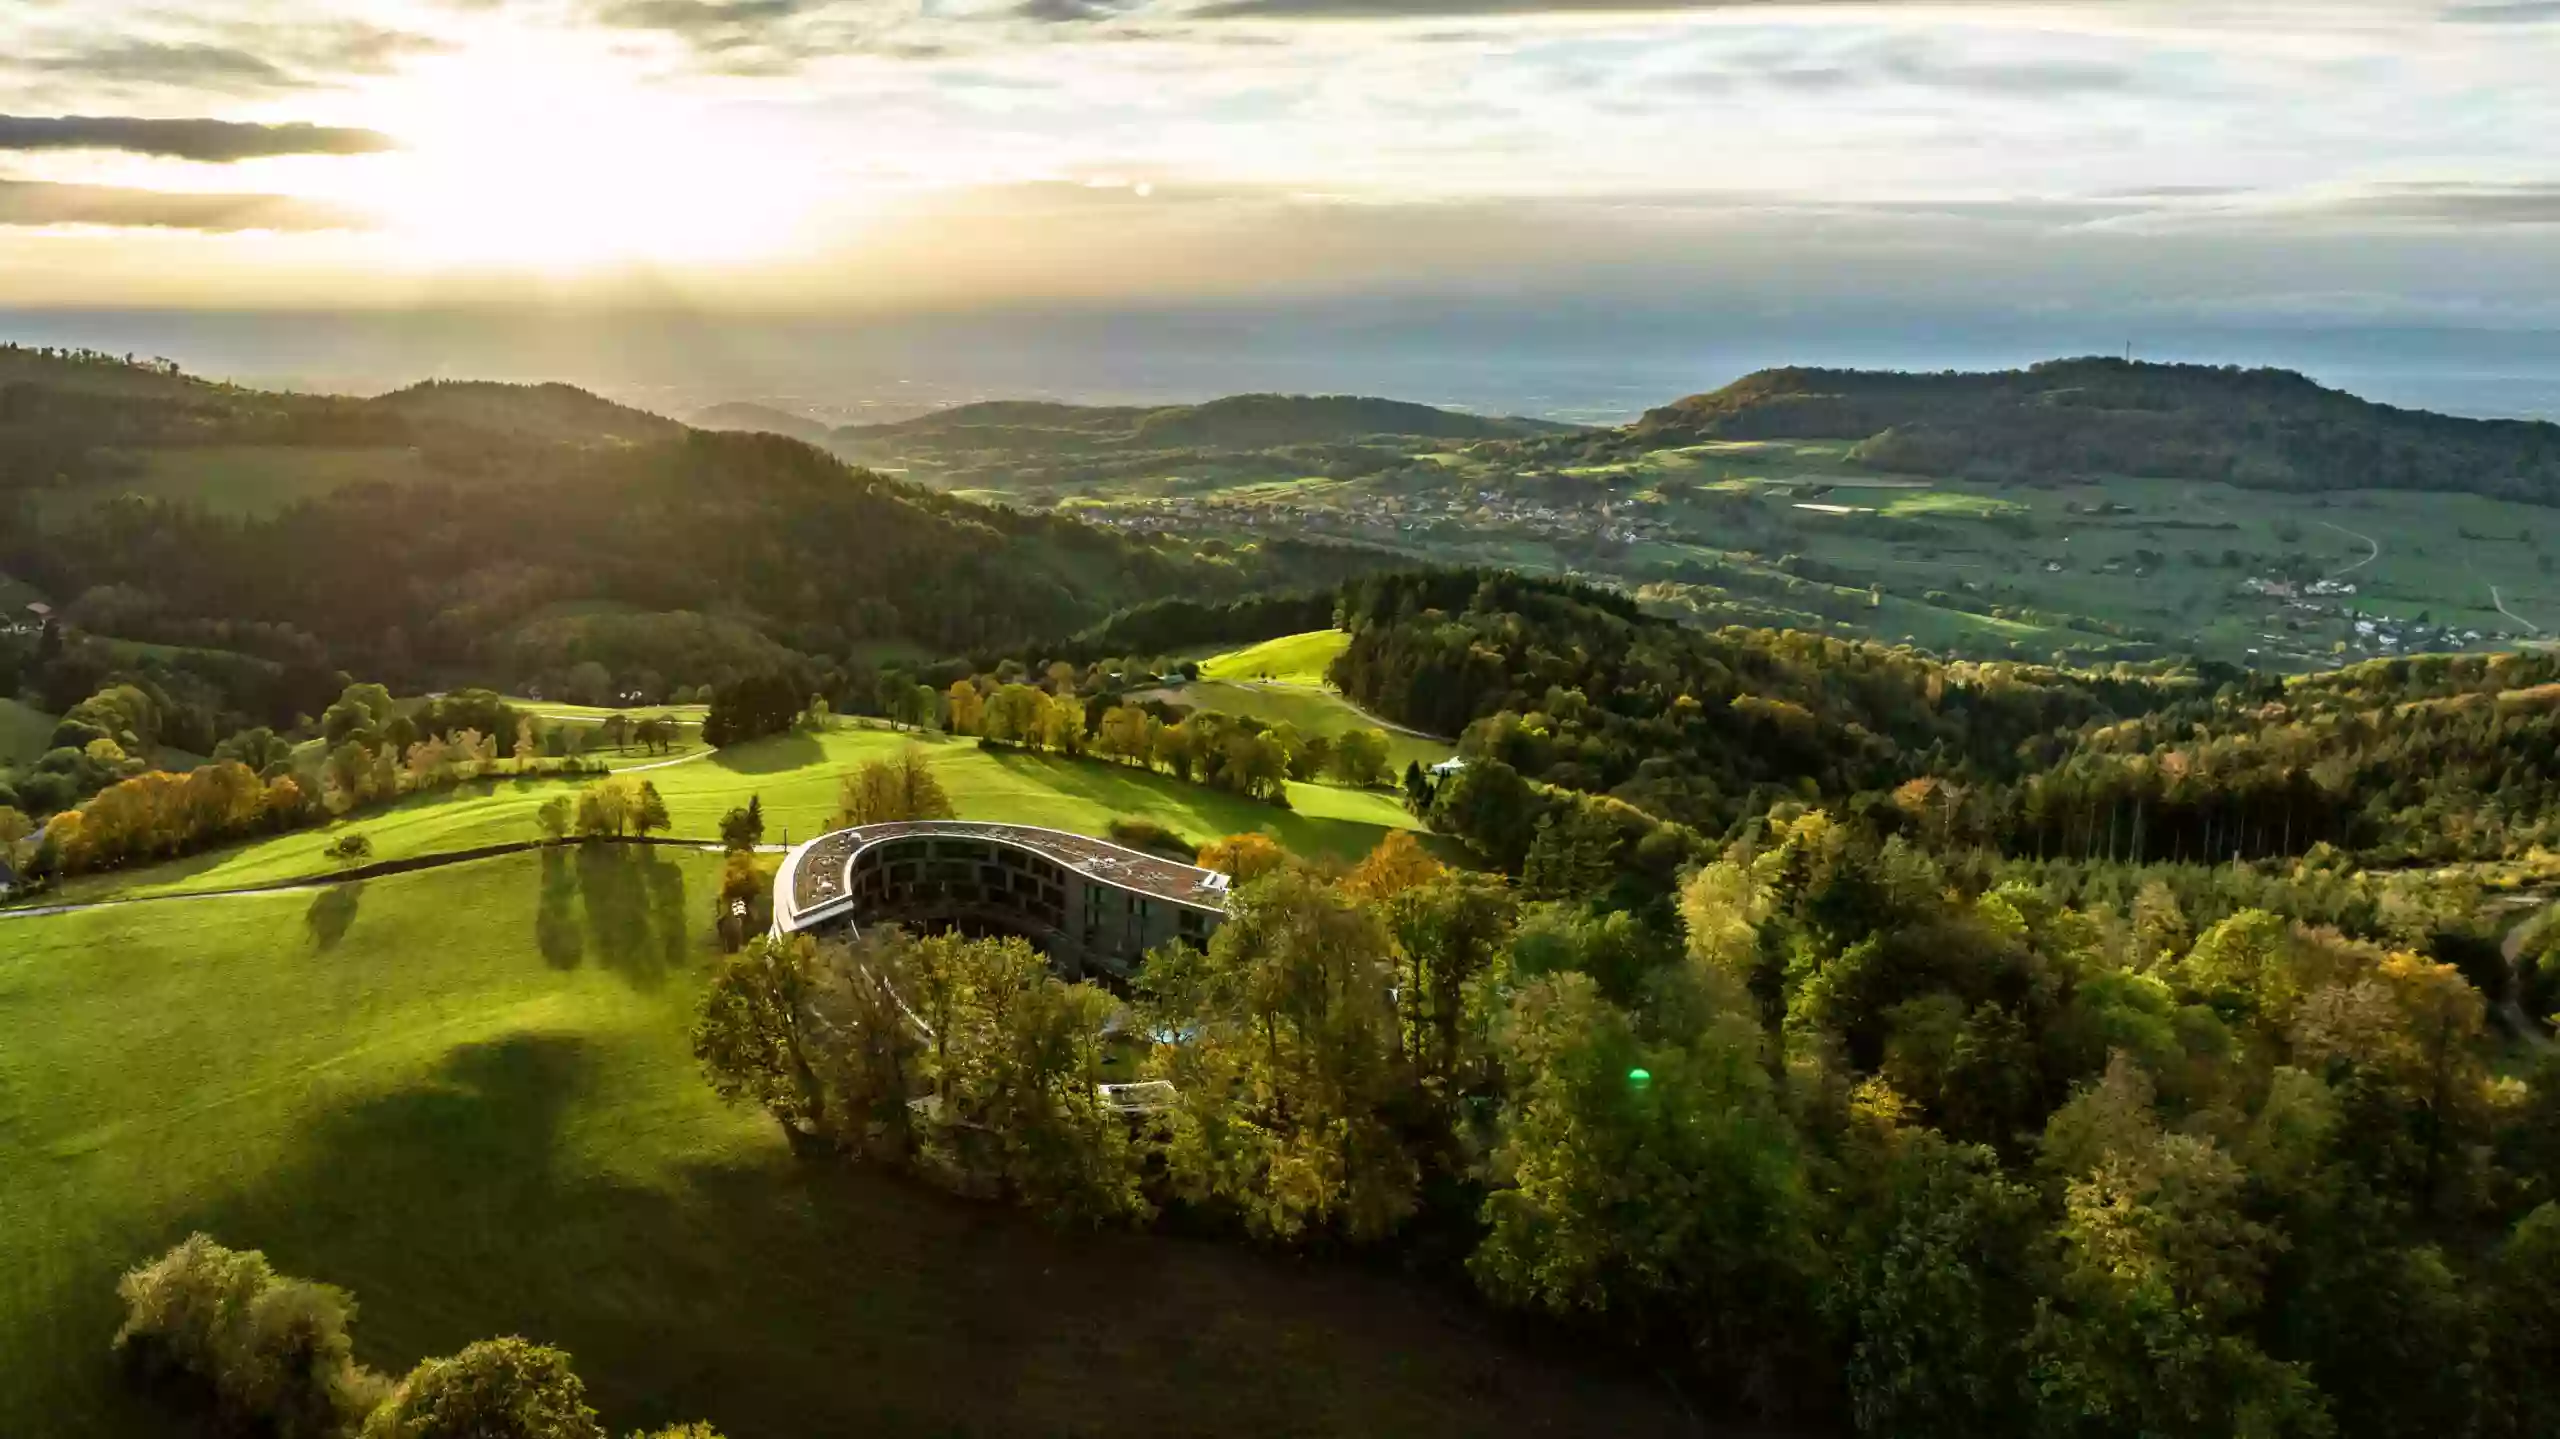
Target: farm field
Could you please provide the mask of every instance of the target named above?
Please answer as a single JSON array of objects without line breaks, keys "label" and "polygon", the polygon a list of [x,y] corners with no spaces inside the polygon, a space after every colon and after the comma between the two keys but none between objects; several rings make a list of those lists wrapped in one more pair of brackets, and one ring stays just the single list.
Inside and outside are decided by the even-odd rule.
[{"label": "farm field", "polygon": [[57,723],[57,719],[15,699],[0,698],[0,765],[25,763],[41,757]]},{"label": "farm field", "polygon": [[110,499],[133,493],[147,499],[181,500],[217,514],[249,516],[275,513],[300,500],[322,496],[355,482],[382,481],[397,484],[425,479],[432,473],[420,452],[406,448],[318,448],[294,446],[211,446],[143,451],[139,456],[141,473],[65,489],[37,491],[39,521],[50,526]]},{"label": "farm field", "polygon": [[1202,678],[1223,681],[1265,681],[1270,683],[1321,688],[1326,685],[1326,668],[1349,646],[1348,632],[1327,629],[1286,636],[1208,658],[1201,663]]},{"label": "farm field", "polygon": [[[822,735],[780,735],[646,773],[667,802],[675,836],[714,840],[721,815],[761,795],[769,841],[806,839],[826,827],[837,808],[840,773],[912,741],[926,744],[960,817],[1051,826],[1098,836],[1116,816],[1149,817],[1196,841],[1242,831],[1265,831],[1293,850],[1351,860],[1366,853],[1388,829],[1418,827],[1394,794],[1292,783],[1287,811],[1164,776],[1097,761],[981,749],[972,741],[843,726]],[[334,823],[132,871],[86,876],[66,883],[46,903],[83,902],[222,890],[329,874],[339,867],[322,852],[337,836],[354,829],[371,839],[373,860],[386,861],[536,838],[535,811],[553,795],[573,793],[588,780],[496,779],[407,800]]]},{"label": "farm field", "polygon": [[[1794,626],[1971,656],[2095,662],[2183,653],[2295,672],[2381,655],[2492,649],[2560,637],[2560,526],[2549,509],[2474,495],[2374,490],[2291,492],[2132,476],[2005,483],[1860,470],[1843,442],[1771,440],[1693,444],[1552,470],[1515,469],[1498,453],[1415,452],[1402,469],[1346,485],[1282,489],[1244,484],[1166,499],[1149,479],[1096,488],[1080,501],[1084,515],[1132,528],[1205,526],[1237,535],[1313,534],[1388,546],[1422,559],[1569,574],[1646,591],[1659,608],[1707,622]],[[1286,654],[1242,652],[1203,672],[1218,680],[1286,673],[1313,683],[1323,667]],[[2320,580],[2355,589],[2312,593]]]},{"label": "farm field", "polygon": [[1259,719],[1267,723],[1290,723],[1303,734],[1332,736],[1352,729],[1383,728],[1388,736],[1390,768],[1399,775],[1410,761],[1428,766],[1453,756],[1456,747],[1449,743],[1399,731],[1369,717],[1333,690],[1290,685],[1204,680],[1167,687],[1161,693],[1176,703]]},{"label": "farm field", "polygon": [[356,1294],[359,1359],[395,1371],[479,1337],[513,1332],[569,1348],[611,1433],[702,1417],[735,1439],[820,1434],[1689,1433],[1658,1385],[1594,1377],[1490,1336],[1461,1304],[1383,1277],[1206,1242],[1048,1232],[1020,1214],[791,1154],[769,1119],[717,1102],[689,1057],[686,1028],[713,956],[704,931],[717,856],[616,847],[520,855],[326,889],[0,921],[0,1433],[64,1439],[180,1439],[196,1422],[135,1398],[109,1360],[117,1273],[198,1228]]}]

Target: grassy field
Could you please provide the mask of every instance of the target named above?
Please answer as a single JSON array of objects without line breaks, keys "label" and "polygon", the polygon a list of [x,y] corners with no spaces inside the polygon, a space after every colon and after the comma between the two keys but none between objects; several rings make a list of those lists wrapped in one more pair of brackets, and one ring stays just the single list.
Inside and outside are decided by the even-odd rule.
[{"label": "grassy field", "polygon": [[55,718],[14,699],[0,698],[0,765],[24,764],[40,757],[58,722]]},{"label": "grassy field", "polygon": [[[1163,693],[1175,703],[1256,718],[1269,723],[1290,723],[1303,734],[1331,736],[1352,729],[1385,728],[1334,691],[1306,687],[1204,680],[1168,688]],[[1446,742],[1389,730],[1390,767],[1400,775],[1409,761],[1429,766],[1453,755],[1456,747]]]},{"label": "grassy field", "polygon": [[419,452],[406,448],[207,447],[144,451],[139,457],[144,467],[138,475],[62,489],[37,490],[39,522],[52,525],[104,501],[130,493],[151,499],[182,500],[225,516],[274,514],[299,500],[325,495],[350,484],[367,481],[406,483],[428,477],[431,473]]},{"label": "grassy field", "polygon": [[770,1121],[717,1103],[688,1057],[686,1028],[711,957],[704,934],[717,860],[708,854],[617,849],[522,855],[328,889],[0,921],[0,1434],[68,1439],[178,1439],[199,1425],[131,1396],[108,1360],[117,1272],[198,1228],[357,1294],[359,1357],[393,1371],[481,1336],[515,1332],[570,1348],[612,1432],[701,1416],[737,1439],[808,1435],[1688,1433],[1658,1388],[1592,1376],[1488,1335],[1472,1310],[1387,1278],[1225,1246],[1122,1235],[1069,1236],[884,1177],[791,1157]]},{"label": "grassy field", "polygon": [[1201,673],[1204,679],[1232,681],[1263,680],[1275,683],[1316,687],[1324,687],[1326,667],[1349,645],[1349,633],[1337,630],[1319,630],[1288,636],[1212,657],[1202,662]]},{"label": "grassy field", "polygon": [[[1116,816],[1149,817],[1197,841],[1246,830],[1267,832],[1296,851],[1354,860],[1391,829],[1417,826],[1395,795],[1323,785],[1291,785],[1292,809],[1286,811],[1164,776],[1097,761],[982,750],[974,742],[927,736],[939,775],[961,817],[1034,824],[1099,835]],[[368,835],[375,860],[393,860],[537,837],[534,812],[553,795],[572,793],[585,781],[500,779],[417,797],[315,830],[303,830],[134,871],[85,876],[65,884],[48,903],[201,892],[329,874],[337,868],[322,850],[348,829]],[[761,795],[770,840],[803,840],[827,827],[838,806],[838,776],[861,761],[890,753],[917,737],[846,726],[825,734],[775,737],[646,773],[666,800],[677,836],[716,840],[720,815]]]}]

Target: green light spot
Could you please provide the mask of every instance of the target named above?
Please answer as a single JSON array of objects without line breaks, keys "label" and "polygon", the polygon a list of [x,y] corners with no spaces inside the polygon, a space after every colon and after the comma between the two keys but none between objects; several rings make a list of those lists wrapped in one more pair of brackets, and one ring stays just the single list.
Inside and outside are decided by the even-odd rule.
[{"label": "green light spot", "polygon": [[1650,1084],[1652,1077],[1649,1070],[1640,1067],[1631,1069],[1628,1073],[1627,1078],[1630,1085],[1636,1088],[1644,1088]]}]

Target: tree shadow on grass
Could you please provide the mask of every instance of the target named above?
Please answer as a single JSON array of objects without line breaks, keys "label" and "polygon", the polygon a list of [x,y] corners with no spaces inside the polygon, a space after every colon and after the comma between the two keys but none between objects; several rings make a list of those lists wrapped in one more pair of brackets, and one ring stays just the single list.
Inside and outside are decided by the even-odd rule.
[{"label": "tree shadow on grass", "polygon": [[364,881],[325,885],[314,897],[305,914],[305,924],[317,949],[324,951],[332,949],[344,938],[357,913]]},{"label": "tree shadow on grass", "polygon": [[1105,807],[1118,815],[1174,818],[1176,828],[1203,842],[1235,833],[1268,833],[1291,850],[1355,860],[1365,856],[1387,832],[1384,827],[1359,821],[1313,817],[1134,767],[1094,759],[1036,755],[1012,750],[990,751],[994,763],[1030,783]]},{"label": "tree shadow on grass", "polygon": [[796,731],[719,749],[706,763],[740,774],[773,774],[801,769],[822,762],[824,749],[814,736]]},{"label": "tree shadow on grass", "polygon": [[540,851],[541,866],[540,885],[535,921],[536,946],[546,962],[557,970],[575,969],[584,958],[584,936],[575,908],[578,880],[570,852],[552,845]]},{"label": "tree shadow on grass", "polygon": [[294,1155],[247,1191],[186,1218],[231,1245],[264,1248],[282,1270],[347,1287],[359,1299],[359,1357],[392,1373],[480,1338],[513,1333],[569,1349],[613,1432],[702,1417],[738,1439],[821,1433],[912,1435],[1291,1433],[1684,1433],[1688,1428],[1659,1391],[1640,1381],[1593,1373],[1488,1335],[1480,1313],[1415,1285],[1335,1265],[1279,1259],[1232,1245],[1113,1234],[1061,1235],[1012,1210],[965,1202],[829,1159],[793,1160],[778,1143],[741,1143],[709,1123],[701,1134],[731,1155],[722,1162],[679,1162],[692,1136],[660,1134],[657,1110],[640,1129],[612,1133],[636,1180],[580,1138],[616,1121],[615,1102],[635,1075],[628,1052],[567,1035],[533,1033],[457,1048],[417,1082],[320,1116]]},{"label": "tree shadow on grass", "polygon": [[642,990],[656,989],[684,964],[686,956],[685,882],[681,868],[648,846],[609,844],[580,845],[574,854],[575,884],[584,918],[585,944],[603,964]]}]

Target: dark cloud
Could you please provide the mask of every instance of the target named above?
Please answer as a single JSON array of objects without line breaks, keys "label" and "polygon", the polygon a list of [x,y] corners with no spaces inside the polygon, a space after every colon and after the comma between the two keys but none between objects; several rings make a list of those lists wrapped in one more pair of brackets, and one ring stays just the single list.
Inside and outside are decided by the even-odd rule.
[{"label": "dark cloud", "polygon": [[27,57],[18,63],[34,71],[130,87],[158,87],[242,94],[293,90],[326,84],[341,76],[386,74],[407,57],[446,51],[452,46],[433,37],[355,22],[305,25],[237,25],[209,30],[210,39],[184,41],[122,40]]},{"label": "dark cloud", "polygon": [[276,64],[242,49],[215,44],[127,41],[64,54],[39,57],[27,63],[36,70],[111,82],[234,91],[290,88],[298,84],[294,77]]},{"label": "dark cloud", "polygon": [[2533,183],[2502,185],[2431,183],[2388,186],[2329,202],[2319,207],[2322,213],[2351,218],[2406,221],[2464,226],[2560,226],[2560,183]]},{"label": "dark cloud", "polygon": [[1434,18],[1555,13],[1644,13],[1760,9],[1787,5],[1850,8],[1886,8],[1915,0],[1212,0],[1188,13],[1207,18],[1339,19]]},{"label": "dark cloud", "polygon": [[584,12],[592,22],[621,30],[655,32],[673,38],[690,50],[703,68],[718,73],[751,76],[785,75],[809,60],[851,48],[878,49],[866,36],[844,32],[841,26],[811,26],[808,22],[841,7],[841,0],[591,0]]},{"label": "dark cloud", "polygon": [[2560,0],[2508,0],[2508,3],[2472,3],[2452,5],[2441,13],[2446,20],[2462,24],[2529,24],[2560,21]]},{"label": "dark cloud", "polygon": [[397,148],[391,137],[371,130],[323,127],[304,123],[257,124],[198,119],[147,119],[127,117],[24,117],[0,115],[0,151],[78,149],[109,150],[213,163],[227,163],[251,158],[288,155],[349,155],[375,153]]},{"label": "dark cloud", "polygon": [[1021,18],[1046,23],[1071,23],[1112,19],[1124,14],[1129,5],[1120,3],[1110,3],[1106,0],[1020,0],[1011,13]]},{"label": "dark cloud", "polygon": [[259,230],[296,231],[361,228],[362,222],[347,212],[295,198],[275,195],[183,193],[112,187],[0,180],[0,226],[90,225],[123,228],[162,228],[212,232]]}]

